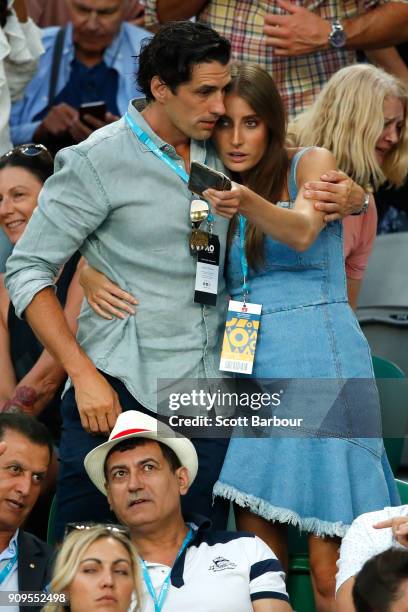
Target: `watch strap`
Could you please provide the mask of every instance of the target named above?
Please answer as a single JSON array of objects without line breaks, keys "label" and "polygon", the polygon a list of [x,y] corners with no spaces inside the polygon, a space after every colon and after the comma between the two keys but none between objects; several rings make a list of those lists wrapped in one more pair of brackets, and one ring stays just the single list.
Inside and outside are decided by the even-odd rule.
[{"label": "watch strap", "polygon": [[368,209],[370,200],[370,196],[371,194],[367,192],[365,192],[365,194],[363,204],[360,210],[351,214],[351,216],[358,216],[366,213]]}]

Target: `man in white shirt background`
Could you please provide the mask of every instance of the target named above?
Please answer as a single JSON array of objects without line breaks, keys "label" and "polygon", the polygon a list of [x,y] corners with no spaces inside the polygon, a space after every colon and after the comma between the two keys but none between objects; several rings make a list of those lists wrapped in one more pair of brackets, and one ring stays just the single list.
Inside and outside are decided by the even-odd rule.
[{"label": "man in white shirt background", "polygon": [[363,514],[355,519],[342,541],[336,579],[336,599],[338,612],[351,612],[355,610],[352,598],[352,591],[356,575],[367,561],[376,555],[392,547],[408,549],[408,504],[395,507],[387,507],[382,510]]}]

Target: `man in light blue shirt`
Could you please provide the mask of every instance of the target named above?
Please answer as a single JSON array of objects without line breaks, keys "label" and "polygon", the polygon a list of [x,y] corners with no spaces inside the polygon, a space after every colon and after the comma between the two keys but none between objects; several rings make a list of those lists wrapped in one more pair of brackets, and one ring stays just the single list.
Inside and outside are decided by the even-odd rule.
[{"label": "man in light blue shirt", "polygon": [[[72,19],[64,29],[53,27],[44,30],[43,39],[45,50],[40,62],[37,72],[27,87],[23,99],[13,104],[10,122],[12,140],[15,145],[34,141],[46,144],[53,150],[82,141],[95,129],[112,121],[126,112],[129,101],[140,92],[135,83],[134,75],[137,70],[137,57],[140,51],[141,42],[151,36],[146,30],[123,21],[126,0],[66,0]],[[82,103],[105,101],[107,114],[103,120],[91,117],[81,122],[78,109]],[[56,50],[60,43],[61,47],[59,55]]]},{"label": "man in light blue shirt", "polygon": [[[80,145],[61,151],[56,158],[56,171],[42,191],[38,208],[8,263],[7,287],[19,315],[24,314],[46,348],[61,361],[75,388],[66,392],[62,407],[61,468],[58,489],[57,534],[62,536],[64,523],[73,520],[105,520],[107,516],[106,502],[87,480],[83,468],[84,455],[105,439],[122,410],[156,411],[159,379],[193,379],[218,377],[219,349],[227,306],[224,278],[220,274],[217,307],[194,303],[194,295],[197,258],[190,255],[189,240],[191,231],[190,206],[193,196],[177,171],[188,170],[192,158],[221,170],[221,165],[208,139],[217,120],[225,112],[223,98],[230,79],[229,61],[230,43],[206,25],[187,22],[165,25],[142,51],[139,62],[138,82],[147,99],[147,107],[140,113],[134,102],[129,105],[129,117],[151,142],[149,146],[134,133],[125,118],[96,132]],[[122,320],[109,321],[98,317],[85,302],[79,318],[78,343],[69,330],[52,288],[59,268],[79,248],[88,262],[139,299],[138,315]],[[200,509],[220,526],[224,524],[225,507],[221,512],[212,506],[212,486],[218,476],[226,449],[225,440],[196,440],[200,463],[199,474],[186,500],[188,510]],[[214,231],[220,239],[220,268],[223,269],[228,221],[217,216]],[[170,163],[164,163],[151,148],[157,147]]]}]

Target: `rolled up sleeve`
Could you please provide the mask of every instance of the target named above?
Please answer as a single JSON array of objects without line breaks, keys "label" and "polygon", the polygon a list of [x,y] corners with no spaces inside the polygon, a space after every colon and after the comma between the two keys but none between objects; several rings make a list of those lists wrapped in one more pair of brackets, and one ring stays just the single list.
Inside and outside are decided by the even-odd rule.
[{"label": "rolled up sleeve", "polygon": [[16,310],[17,315],[21,316],[36,294],[48,286],[52,286],[60,269],[76,250],[80,248],[88,236],[104,221],[110,210],[108,199],[95,169],[87,156],[73,147],[60,152],[56,158],[54,175],[48,179],[39,197],[39,203],[23,235],[15,246],[12,256],[8,260],[6,269],[5,284]]}]

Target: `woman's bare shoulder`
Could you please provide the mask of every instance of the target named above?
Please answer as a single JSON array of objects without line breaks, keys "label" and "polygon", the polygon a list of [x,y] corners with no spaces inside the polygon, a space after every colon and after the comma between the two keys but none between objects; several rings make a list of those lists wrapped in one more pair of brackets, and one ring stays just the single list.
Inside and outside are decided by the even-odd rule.
[{"label": "woman's bare shoulder", "polygon": [[337,163],[333,154],[328,150],[322,147],[311,147],[303,154],[299,161],[298,170],[298,176],[302,182],[319,178],[323,174],[337,169]]}]

